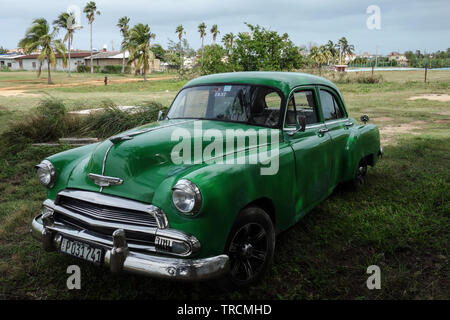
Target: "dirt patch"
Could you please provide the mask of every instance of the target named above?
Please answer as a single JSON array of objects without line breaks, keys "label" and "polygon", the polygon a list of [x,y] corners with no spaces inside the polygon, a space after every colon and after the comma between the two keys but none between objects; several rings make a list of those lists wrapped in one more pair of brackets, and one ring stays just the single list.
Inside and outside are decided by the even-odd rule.
[{"label": "dirt patch", "polygon": [[394,121],[393,120],[393,118],[389,117],[376,117],[378,118],[373,118],[373,121],[378,122]]},{"label": "dirt patch", "polygon": [[422,129],[421,125],[425,124],[425,121],[415,121],[410,123],[404,123],[399,125],[393,126],[386,126],[380,129],[380,137],[382,145],[396,145],[396,134],[407,134],[418,135],[421,133],[416,131]]},{"label": "dirt patch", "polygon": [[407,99],[410,100],[414,100],[423,99],[435,101],[444,102],[450,102],[450,95],[448,94],[423,94],[425,95],[414,96]]},{"label": "dirt patch", "polygon": [[33,97],[40,96],[40,94],[30,93],[25,92],[27,91],[21,90],[0,90],[0,96],[7,97],[11,97],[23,95],[28,95],[26,96]]},{"label": "dirt patch", "polygon": [[450,123],[450,119],[445,119],[441,120],[434,120],[433,122],[437,123],[441,123],[446,124]]}]

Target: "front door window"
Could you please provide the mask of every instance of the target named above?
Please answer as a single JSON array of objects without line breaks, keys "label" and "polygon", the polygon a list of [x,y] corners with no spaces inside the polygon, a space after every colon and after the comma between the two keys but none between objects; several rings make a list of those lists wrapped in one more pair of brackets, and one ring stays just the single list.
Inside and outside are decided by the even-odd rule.
[{"label": "front door window", "polygon": [[338,104],[334,96],[329,92],[325,90],[320,90],[320,97],[323,115],[325,121],[343,118],[344,117],[343,113]]}]

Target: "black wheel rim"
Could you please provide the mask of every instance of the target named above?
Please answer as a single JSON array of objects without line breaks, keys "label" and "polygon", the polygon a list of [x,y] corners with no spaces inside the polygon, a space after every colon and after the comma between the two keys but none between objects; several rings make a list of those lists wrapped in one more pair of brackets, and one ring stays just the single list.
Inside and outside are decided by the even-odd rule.
[{"label": "black wheel rim", "polygon": [[267,258],[268,250],[268,238],[265,230],[259,223],[248,223],[239,229],[235,234],[229,246],[228,253],[230,258],[231,266],[230,274],[236,281],[241,282],[249,281],[257,276],[262,270]]}]

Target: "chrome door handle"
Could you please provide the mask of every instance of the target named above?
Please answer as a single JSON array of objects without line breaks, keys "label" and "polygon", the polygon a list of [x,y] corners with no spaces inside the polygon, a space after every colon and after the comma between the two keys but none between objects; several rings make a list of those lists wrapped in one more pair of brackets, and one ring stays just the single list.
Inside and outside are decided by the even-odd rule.
[{"label": "chrome door handle", "polygon": [[322,135],[329,131],[329,129],[327,128],[322,128],[317,132]]},{"label": "chrome door handle", "polygon": [[345,124],[345,125],[347,128],[352,126],[355,124],[352,122],[348,122],[346,123]]}]

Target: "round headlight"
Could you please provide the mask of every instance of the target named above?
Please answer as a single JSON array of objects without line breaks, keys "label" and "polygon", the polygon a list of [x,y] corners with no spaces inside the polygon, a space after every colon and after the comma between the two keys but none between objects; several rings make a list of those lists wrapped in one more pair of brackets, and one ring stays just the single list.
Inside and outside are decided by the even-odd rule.
[{"label": "round headlight", "polygon": [[45,186],[50,188],[52,187],[55,180],[55,170],[53,166],[50,161],[46,160],[44,160],[38,165],[36,165],[38,178],[41,184]]},{"label": "round headlight", "polygon": [[202,199],[201,194],[199,188],[195,184],[190,181],[185,179],[181,179],[176,183],[172,189],[172,199],[175,206],[180,212],[189,215],[193,215],[199,211],[201,206]]}]

